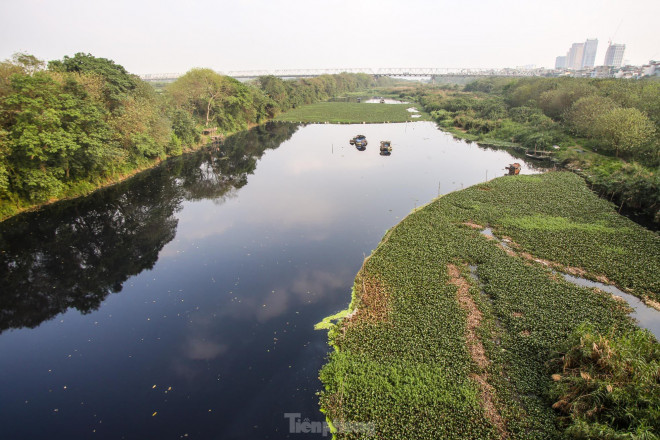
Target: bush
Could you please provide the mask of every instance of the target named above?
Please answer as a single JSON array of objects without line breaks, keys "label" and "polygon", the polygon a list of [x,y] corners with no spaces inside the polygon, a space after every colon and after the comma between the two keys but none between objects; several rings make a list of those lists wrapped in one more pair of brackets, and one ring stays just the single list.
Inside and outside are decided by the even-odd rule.
[{"label": "bush", "polygon": [[618,336],[614,330],[605,335],[598,332],[589,326],[583,325],[578,328],[564,345],[554,360],[554,382],[549,395],[554,401],[553,407],[562,414],[569,434],[576,438],[587,439],[657,439],[660,432],[660,346],[648,331],[637,329]]}]

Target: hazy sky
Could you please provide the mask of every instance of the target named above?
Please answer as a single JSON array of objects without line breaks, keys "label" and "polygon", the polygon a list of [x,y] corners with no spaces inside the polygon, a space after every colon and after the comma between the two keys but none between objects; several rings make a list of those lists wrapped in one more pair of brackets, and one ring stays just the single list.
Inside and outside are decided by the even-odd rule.
[{"label": "hazy sky", "polygon": [[427,0],[243,0],[189,1],[93,0],[0,0],[0,60],[20,51],[31,53],[42,59],[51,60],[81,52],[112,59],[134,74],[184,72],[193,67],[208,67],[221,71],[260,69],[382,67],[512,67],[531,64],[553,68],[556,55],[564,55],[572,43],[598,37],[599,42],[596,64],[602,64],[608,39],[627,44],[624,59],[638,65],[660,57],[660,34],[658,28],[660,0],[543,0],[463,1]]}]

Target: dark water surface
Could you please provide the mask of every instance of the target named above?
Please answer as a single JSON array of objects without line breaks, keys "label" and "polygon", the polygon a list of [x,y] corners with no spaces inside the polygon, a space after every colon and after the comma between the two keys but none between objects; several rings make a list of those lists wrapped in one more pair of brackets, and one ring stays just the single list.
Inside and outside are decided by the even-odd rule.
[{"label": "dark water surface", "polygon": [[[515,161],[523,162],[523,174],[533,172],[525,162],[503,151],[488,150],[453,139],[428,122],[401,124],[347,125],[312,125],[270,124],[233,137],[218,151],[205,151],[168,161],[162,166],[83,199],[62,203],[0,223],[0,437],[4,439],[50,439],[307,438],[321,435],[290,434],[285,413],[299,413],[312,421],[324,421],[317,404],[318,372],[328,351],[326,332],[312,330],[315,322],[348,306],[353,279],[363,259],[378,243],[383,234],[416,207],[436,196],[504,174],[503,167]],[[370,143],[364,153],[347,144],[358,133],[366,135]],[[393,154],[387,158],[378,154],[379,140],[392,140]]]}]

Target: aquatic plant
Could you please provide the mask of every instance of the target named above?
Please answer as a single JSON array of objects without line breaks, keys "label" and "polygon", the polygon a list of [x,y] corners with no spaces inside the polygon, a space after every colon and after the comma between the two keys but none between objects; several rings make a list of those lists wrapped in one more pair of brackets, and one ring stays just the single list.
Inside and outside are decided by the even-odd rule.
[{"label": "aquatic plant", "polygon": [[[566,265],[583,266],[587,274],[602,275],[639,295],[658,295],[657,281],[652,274],[660,271],[660,238],[616,213],[614,206],[593,194],[576,174],[555,172],[537,176],[504,177],[441,197],[415,212],[390,231],[357,274],[350,312],[329,330],[330,343],[336,348],[319,375],[325,386],[319,400],[329,420],[372,423],[378,438],[516,439],[540,439],[561,438],[564,434],[556,424],[556,412],[546,397],[552,381],[547,362],[579,326],[586,322],[602,333],[614,327],[618,333],[635,328],[626,308],[608,294],[568,283],[551,272],[544,264],[518,256],[524,252]],[[506,236],[516,253],[483,236],[478,228],[489,226],[500,236]],[[468,286],[467,291],[479,314],[478,323],[459,298],[459,285]],[[336,432],[337,438],[356,438],[355,433]],[[483,346],[483,353],[475,357],[474,347]],[[475,279],[466,265],[472,265]]]}]

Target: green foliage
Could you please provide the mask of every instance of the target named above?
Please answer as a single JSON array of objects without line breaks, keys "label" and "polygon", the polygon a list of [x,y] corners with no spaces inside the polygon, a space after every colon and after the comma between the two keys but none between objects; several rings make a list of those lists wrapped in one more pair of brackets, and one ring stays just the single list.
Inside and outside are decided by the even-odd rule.
[{"label": "green foliage", "polygon": [[[232,78],[220,76],[209,69],[193,69],[169,86],[166,91],[175,108],[191,113],[196,121],[207,126],[216,126],[223,131],[235,131],[244,129],[252,124],[259,123],[278,114],[303,105],[315,103],[340,93],[350,92],[373,85],[373,81],[370,76],[361,74],[322,75],[318,77],[287,81],[271,76],[260,77],[252,84],[243,84]],[[281,120],[308,120],[295,114],[282,116]],[[182,119],[178,116],[175,120],[175,131],[177,122]],[[179,131],[177,135],[183,139],[183,133]],[[387,120],[382,118],[379,122]]]},{"label": "green foliage", "polygon": [[43,61],[30,54],[24,53],[15,53],[12,58],[12,64],[19,67],[23,73],[31,75],[43,69],[45,65]]},{"label": "green foliage", "polygon": [[[505,177],[441,197],[406,218],[385,236],[356,277],[351,312],[330,329],[331,344],[337,348],[320,373],[325,389],[319,398],[329,420],[373,421],[378,438],[400,438],[493,439],[501,437],[484,413],[475,374],[485,375],[492,388],[494,404],[502,418],[509,439],[559,439],[565,434],[556,428],[556,415],[546,398],[551,382],[547,364],[557,349],[585,321],[601,332],[614,327],[626,332],[635,326],[623,307],[608,295],[576,286],[554,276],[546,267],[511,255],[477,231],[462,225],[469,221],[493,228],[498,237],[509,236],[523,251],[567,265],[584,267],[591,274],[602,274],[640,295],[648,294],[657,299],[660,289],[656,275],[660,270],[660,240],[657,235],[616,214],[611,204],[595,196],[574,173],[550,173],[538,176]],[[447,265],[464,262],[476,267],[477,282],[465,271],[462,276],[470,283],[470,294],[483,316],[478,331],[490,363],[483,369],[471,359],[466,338],[467,314],[458,304],[455,285],[450,284]],[[373,318],[374,304],[386,303],[388,312]]]},{"label": "green foliage", "polygon": [[567,110],[579,99],[592,94],[594,90],[589,84],[582,82],[571,81],[559,83],[557,88],[543,92],[538,99],[538,105],[546,115],[556,120],[560,119]]},{"label": "green foliage", "polygon": [[657,439],[660,434],[660,347],[651,334],[640,329],[619,334],[612,330],[604,334],[599,332],[591,326],[583,325],[578,328],[562,346],[553,363],[556,381],[550,389],[550,396],[555,403],[553,407],[566,416],[564,422],[570,435],[575,438],[586,439]]},{"label": "green foliage", "polygon": [[195,121],[191,113],[187,112],[182,108],[169,107],[169,116],[172,123],[172,128],[173,132],[184,146],[190,148],[197,144],[200,139],[200,135],[196,127]]},{"label": "green foliage", "polygon": [[640,148],[651,140],[656,130],[654,124],[648,119],[644,113],[634,108],[615,108],[602,114],[594,121],[593,132],[595,137],[600,140],[601,144],[607,148],[614,150],[617,156],[621,153],[625,155],[634,157]]},{"label": "green foliage", "polygon": [[[611,159],[590,162],[587,166],[589,174],[583,174],[587,180],[598,193],[614,201],[620,206],[624,205],[639,212],[643,212],[654,218],[656,223],[660,223],[660,174],[635,163],[630,164]],[[581,158],[573,158],[568,160],[578,164]]]},{"label": "green foliage", "polygon": [[604,114],[617,108],[617,105],[609,98],[596,95],[581,98],[574,103],[566,112],[564,116],[567,128],[573,133],[585,137],[595,137],[598,133],[596,126],[598,119]]},{"label": "green foliage", "polygon": [[209,69],[196,68],[189,71],[169,86],[166,90],[176,108],[183,109],[189,112],[199,120],[203,121],[205,126],[209,126],[212,120],[216,123],[226,123],[222,114],[223,110],[223,100],[232,99],[233,83],[231,78],[220,75]]},{"label": "green foliage", "polygon": [[182,142],[175,132],[172,132],[170,142],[167,147],[166,153],[171,156],[180,156],[183,151],[183,146]]},{"label": "green foliage", "polygon": [[127,98],[140,82],[137,76],[129,74],[123,67],[108,59],[95,57],[90,54],[78,53],[72,57],[64,56],[63,60],[55,60],[48,63],[49,70],[53,71],[68,72],[97,75],[102,77],[104,81],[104,95],[109,108],[114,111],[121,107],[122,101]]},{"label": "green foliage", "polygon": [[12,204],[15,208],[66,196],[71,187],[80,187],[81,183],[107,179],[117,170],[125,171],[128,164],[137,164],[147,159],[164,156],[165,147],[171,136],[169,121],[163,114],[162,104],[151,88],[111,61],[78,53],[75,57],[49,63],[49,70],[40,70],[41,62],[27,55],[16,57],[14,62],[3,62],[4,71],[12,74],[1,79],[0,112],[0,205]]},{"label": "green foliage", "polygon": [[267,110],[271,117],[302,105],[314,103],[342,93],[352,92],[374,86],[376,82],[371,76],[363,74],[354,74],[343,73],[336,75],[322,75],[318,77],[298,80],[284,80],[271,76],[265,76],[258,78],[257,83],[265,95],[270,99]]},{"label": "green foliage", "polygon": [[480,92],[487,93],[500,94],[507,88],[511,85],[512,81],[510,78],[493,77],[489,78],[478,79],[469,83],[465,85],[464,90],[468,92]]},{"label": "green foliage", "polygon": [[519,123],[531,123],[536,125],[543,123],[548,119],[544,116],[542,111],[538,108],[523,106],[520,107],[514,107],[509,109],[509,116],[512,121]]},{"label": "green foliage", "polygon": [[[522,146],[528,149],[550,149],[553,145],[570,146],[578,142],[601,154],[619,157],[624,160],[637,161],[630,164],[620,163],[615,174],[604,173],[607,169],[597,164],[602,160],[587,159],[573,150],[553,151],[557,161],[573,168],[589,169],[584,175],[602,193],[610,194],[613,200],[649,215],[660,223],[660,206],[657,195],[657,168],[660,164],[660,85],[656,82],[607,79],[553,78],[493,79],[475,81],[465,86],[464,92],[451,92],[447,90],[427,87],[417,92],[417,98],[438,124],[458,136],[492,145]],[[571,135],[581,137],[572,140]],[[456,126],[460,131],[450,129]]]}]

